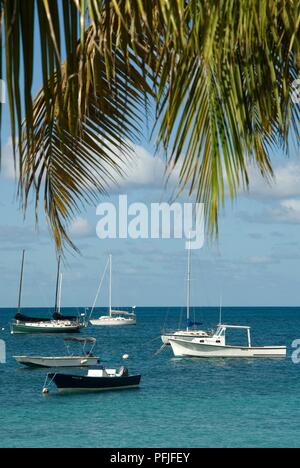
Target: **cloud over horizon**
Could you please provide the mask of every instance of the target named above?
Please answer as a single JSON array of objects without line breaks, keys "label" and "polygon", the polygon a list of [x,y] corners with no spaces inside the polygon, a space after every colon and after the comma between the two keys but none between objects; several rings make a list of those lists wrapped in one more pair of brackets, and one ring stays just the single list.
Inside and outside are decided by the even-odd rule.
[{"label": "cloud over horizon", "polygon": [[300,197],[300,161],[289,161],[274,167],[274,180],[269,183],[262,177],[257,168],[250,167],[249,172],[249,177],[250,183],[249,192],[246,192],[246,195],[252,197],[262,200]]}]

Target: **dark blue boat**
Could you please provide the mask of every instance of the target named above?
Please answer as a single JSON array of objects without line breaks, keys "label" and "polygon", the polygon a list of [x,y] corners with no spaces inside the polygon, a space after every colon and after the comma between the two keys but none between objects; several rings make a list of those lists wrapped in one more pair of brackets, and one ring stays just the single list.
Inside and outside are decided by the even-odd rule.
[{"label": "dark blue boat", "polygon": [[[83,392],[90,391],[95,392],[97,391],[112,390],[134,388],[139,386],[141,378],[141,375],[129,375],[127,368],[123,366],[119,369],[110,369],[102,367],[89,370],[87,375],[54,373],[49,373],[47,377],[47,382],[54,382],[60,392]],[[43,392],[48,394],[48,389],[44,388]]]}]

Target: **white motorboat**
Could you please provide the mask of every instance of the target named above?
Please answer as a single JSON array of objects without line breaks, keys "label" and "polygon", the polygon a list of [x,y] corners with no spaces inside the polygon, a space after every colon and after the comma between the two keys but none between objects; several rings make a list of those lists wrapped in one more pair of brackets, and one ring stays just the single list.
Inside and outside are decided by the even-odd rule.
[{"label": "white motorboat", "polygon": [[[132,312],[121,310],[114,310],[112,307],[112,255],[110,255],[109,259],[100,282],[100,283],[93,306],[91,312],[89,321],[92,325],[97,326],[115,326],[136,325],[136,316],[134,312],[135,307],[132,308]],[[100,317],[95,319],[91,319],[92,314],[94,310],[95,306],[101,287],[105,273],[107,268],[109,264],[109,314]]]},{"label": "white motorboat", "polygon": [[[232,358],[253,358],[276,357],[285,357],[287,351],[285,346],[274,346],[252,347],[251,342],[251,329],[247,326],[243,326],[219,324],[215,332],[203,337],[183,336],[174,336],[169,339],[175,357],[188,357],[211,358],[223,358],[227,357]],[[248,340],[247,346],[234,346],[226,344],[226,331],[229,329],[238,329],[246,331]]]},{"label": "white motorboat", "polygon": [[[68,355],[62,356],[14,356],[17,362],[28,367],[44,367],[48,368],[55,367],[83,367],[94,366],[100,363],[100,358],[93,355],[92,353],[94,349],[96,342],[96,338],[77,338],[72,337],[66,338],[64,340],[67,346]],[[82,351],[80,355],[73,354],[70,352],[69,345],[71,343],[78,343],[82,345]],[[87,351],[86,348],[89,343],[91,345]]]},{"label": "white motorboat", "polygon": [[191,242],[189,242],[188,257],[188,263],[187,286],[187,295],[186,318],[186,328],[182,330],[172,331],[164,331],[161,337],[164,346],[170,345],[170,339],[174,337],[180,338],[191,337],[191,338],[200,337],[207,337],[209,336],[207,331],[199,329],[191,328],[196,325],[200,325],[196,322],[193,322],[190,318],[190,305],[191,287],[190,289],[191,281]]}]

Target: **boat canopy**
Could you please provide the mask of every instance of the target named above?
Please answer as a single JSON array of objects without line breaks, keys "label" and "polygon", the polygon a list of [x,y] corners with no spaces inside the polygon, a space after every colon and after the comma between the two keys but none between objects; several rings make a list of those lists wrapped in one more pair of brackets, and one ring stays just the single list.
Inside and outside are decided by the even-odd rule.
[{"label": "boat canopy", "polygon": [[15,316],[15,320],[21,321],[24,322],[36,323],[39,322],[50,322],[51,320],[51,319],[43,317],[44,318],[36,317],[31,317],[24,315],[20,313],[17,313]]},{"label": "boat canopy", "polygon": [[72,321],[78,321],[78,316],[64,316],[61,314],[57,312],[56,311],[53,315],[53,319],[59,321],[65,321],[63,320]]},{"label": "boat canopy", "polygon": [[71,342],[88,343],[96,343],[96,338],[89,337],[83,338],[85,337],[80,338],[74,337],[68,337],[63,339],[65,340],[63,341],[67,342]]},{"label": "boat canopy", "polygon": [[230,329],[237,329],[246,331],[247,335],[248,343],[248,347],[251,348],[251,327],[249,326],[231,325],[223,324],[219,324],[215,333],[215,336],[225,336],[227,330]]},{"label": "boat canopy", "polygon": [[227,329],[236,329],[249,330],[252,328],[249,326],[234,325],[222,324],[218,324],[219,329],[220,328]]}]

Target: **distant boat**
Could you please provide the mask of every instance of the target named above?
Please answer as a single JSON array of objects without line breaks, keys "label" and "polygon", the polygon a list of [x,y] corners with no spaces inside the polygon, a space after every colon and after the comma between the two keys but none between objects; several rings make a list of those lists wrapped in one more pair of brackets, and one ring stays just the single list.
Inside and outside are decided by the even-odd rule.
[{"label": "distant boat", "polygon": [[[134,312],[130,312],[122,310],[114,310],[112,307],[112,254],[109,257],[109,314],[102,316],[97,319],[89,319],[90,323],[95,326],[119,326],[132,325],[136,325],[136,316]],[[94,307],[95,306],[93,306],[91,316],[93,311]],[[100,286],[101,286],[102,281],[101,279]],[[107,265],[105,270],[106,272]]]},{"label": "distant boat", "polygon": [[[277,357],[285,357],[287,351],[285,346],[276,346],[252,347],[251,342],[251,338],[250,327],[244,326],[218,324],[216,331],[205,337],[179,336],[174,336],[170,338],[170,343],[175,357],[188,357],[211,358],[223,358],[227,357],[232,358],[254,358]],[[248,340],[247,346],[234,346],[226,344],[226,331],[229,329],[238,329],[246,331]]]},{"label": "distant boat", "polygon": [[44,395],[50,391],[46,386],[52,382],[57,386],[59,392],[69,393],[72,392],[95,392],[111,390],[117,390],[135,388],[139,386],[141,378],[141,375],[129,375],[127,367],[122,366],[120,369],[112,369],[101,367],[102,368],[88,370],[87,375],[80,375],[56,373],[49,373],[47,376],[43,391]]},{"label": "distant boat", "polygon": [[[93,355],[92,353],[94,349],[96,343],[96,339],[87,337],[85,338],[69,337],[71,338],[64,338],[64,340],[67,345],[68,355],[62,356],[14,356],[17,362],[28,367],[35,367],[33,368],[42,367],[50,368],[53,367],[57,368],[60,367],[81,367],[94,366],[100,363],[100,358]],[[69,350],[69,343],[78,343],[82,345],[82,350],[81,355],[71,354]],[[86,349],[87,345],[91,345],[87,352]]]},{"label": "distant boat", "polygon": [[72,322],[66,321],[60,321],[62,322],[52,320],[48,322],[44,321],[37,322],[27,321],[23,321],[15,320],[11,325],[11,334],[42,334],[75,333],[79,333],[83,326]]},{"label": "distant boat", "polygon": [[11,324],[11,334],[18,334],[61,333],[79,333],[81,329],[87,325],[78,317],[74,316],[64,316],[60,314],[59,297],[60,263],[61,259],[59,256],[58,266],[56,287],[55,306],[55,310],[52,318],[30,317],[21,313],[21,303],[23,279],[24,267],[25,252],[23,249],[19,290],[18,309],[14,319]]},{"label": "distant boat", "polygon": [[201,323],[195,322],[190,319],[190,311],[191,283],[191,242],[189,242],[188,255],[188,262],[187,285],[187,295],[186,318],[186,328],[181,330],[171,331],[169,332],[165,330],[161,336],[161,339],[164,345],[170,345],[170,339],[174,337],[208,337],[208,332],[204,330],[192,328],[192,327],[202,325]]}]

